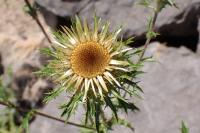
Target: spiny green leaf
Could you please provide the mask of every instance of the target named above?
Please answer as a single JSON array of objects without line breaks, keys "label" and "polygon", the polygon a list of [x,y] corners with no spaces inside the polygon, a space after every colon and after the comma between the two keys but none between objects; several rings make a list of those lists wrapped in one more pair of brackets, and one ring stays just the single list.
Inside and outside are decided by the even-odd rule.
[{"label": "spiny green leaf", "polygon": [[146,57],[141,59],[142,62],[155,62],[155,61],[151,55],[150,57]]},{"label": "spiny green leaf", "polygon": [[135,110],[139,111],[139,109],[135,104],[121,100],[122,99],[118,99],[120,109],[122,106],[123,108],[126,113],[128,113],[127,109],[128,110],[129,109],[133,111]]},{"label": "spiny green leaf", "polygon": [[44,98],[44,102],[46,102],[46,103],[52,100],[53,99],[54,99],[61,93],[66,89],[64,87],[60,87],[58,88],[57,88],[48,93],[45,93],[48,95]]},{"label": "spiny green leaf", "polygon": [[31,114],[34,112],[30,111],[23,120],[22,123],[22,125],[21,125],[23,129],[27,130],[26,131],[26,133],[29,133],[29,121],[31,118]]},{"label": "spiny green leaf", "polygon": [[50,75],[54,73],[54,69],[49,67],[43,67],[43,69],[42,67],[40,71],[34,72],[34,74],[36,74],[42,77],[50,76]]},{"label": "spiny green leaf", "polygon": [[7,101],[9,96],[8,97],[8,93],[4,90],[6,89],[1,85],[0,86],[0,99],[4,100],[2,101]]},{"label": "spiny green leaf", "polygon": [[122,125],[129,128],[130,129],[134,132],[134,129],[130,123],[124,119],[122,119],[120,118],[117,123],[118,124]]},{"label": "spiny green leaf", "polygon": [[126,41],[122,42],[125,44],[123,45],[128,45],[134,42],[134,37],[132,37],[128,38]]},{"label": "spiny green leaf", "polygon": [[23,11],[29,14],[31,14],[31,12],[30,8],[26,5],[23,6]]},{"label": "spiny green leaf", "polygon": [[49,48],[41,48],[40,51],[41,53],[51,56],[56,57],[56,53],[54,52]]},{"label": "spiny green leaf", "polygon": [[124,74],[119,77],[123,78],[124,76],[125,74],[126,76],[125,77],[132,77],[130,78],[136,77],[141,74],[144,74],[146,72],[142,71],[132,70],[134,71],[129,71],[124,73]]},{"label": "spiny green leaf", "polygon": [[6,75],[7,73],[9,77],[13,77],[13,72],[11,64],[9,67],[8,65],[8,68],[6,70]]},{"label": "spiny green leaf", "polygon": [[152,16],[148,19],[148,23],[147,32],[152,31],[153,18]]},{"label": "spiny green leaf", "polygon": [[127,103],[122,100],[118,98],[117,99],[119,104],[119,108],[123,108],[127,115],[128,111],[126,110],[128,109],[126,105],[126,104],[123,103]]},{"label": "spiny green leaf", "polygon": [[66,46],[67,43],[69,43],[68,40],[68,35],[67,37],[66,33],[64,33],[61,31],[55,31],[57,32],[53,32],[53,34],[57,41],[61,44],[65,46]]},{"label": "spiny green leaf", "polygon": [[36,10],[37,10],[36,6],[31,6],[30,4],[30,8],[28,5],[24,5],[23,9],[25,13],[27,13],[34,18],[37,16]]},{"label": "spiny green leaf", "polygon": [[7,88],[2,84],[1,77],[0,80],[0,100],[7,101],[12,98],[14,97],[14,95],[12,91],[8,88]]},{"label": "spiny green leaf", "polygon": [[0,122],[0,133],[22,133],[22,128],[15,124],[14,119],[14,111],[10,108],[4,108],[6,109],[2,109],[0,112],[0,119],[1,117]]},{"label": "spiny green leaf", "polygon": [[100,133],[99,126],[100,128],[100,103],[99,102],[95,102],[95,120],[97,132]]},{"label": "spiny green leaf", "polygon": [[61,105],[60,108],[64,110],[63,111],[61,115],[61,117],[65,116],[66,115],[67,116],[67,120],[68,120],[72,113],[75,112],[76,109],[78,105],[81,100],[82,94],[80,93],[76,93],[78,94],[74,94],[72,97],[71,99],[70,97],[70,101],[66,104]]},{"label": "spiny green leaf", "polygon": [[141,0],[139,3],[139,4],[144,6],[147,7],[152,3],[148,0]]},{"label": "spiny green leaf", "polygon": [[85,124],[85,126],[88,122],[88,117],[91,117],[89,116],[91,108],[90,104],[90,100],[88,98],[86,105],[87,103],[86,111]]},{"label": "spiny green leaf", "polygon": [[144,49],[142,48],[135,48],[133,53],[132,54],[132,55],[136,55],[141,53]]},{"label": "spiny green leaf", "polygon": [[112,117],[111,119],[107,121],[108,129],[112,129],[113,126],[118,124],[129,128],[133,131],[134,131],[134,129],[130,123],[124,119],[120,118],[119,118],[117,122],[116,119]]},{"label": "spiny green leaf", "polygon": [[122,100],[122,101],[126,102],[126,100],[115,90],[113,89],[111,90],[113,95],[117,98]]},{"label": "spiny green leaf", "polygon": [[114,95],[118,102],[118,106],[117,104],[118,108],[123,108],[126,113],[128,113],[127,110],[129,109],[133,111],[134,110],[139,110],[139,108],[134,105],[134,104],[127,101],[114,89],[111,90],[113,95]]},{"label": "spiny green leaf", "polygon": [[136,95],[137,96],[135,93],[135,91],[132,91],[128,89],[127,90],[125,86],[123,89],[123,90],[131,96]]},{"label": "spiny green leaf", "polygon": [[189,133],[189,128],[187,128],[184,122],[185,121],[182,121],[182,125],[181,130],[182,133]]},{"label": "spiny green leaf", "polygon": [[147,31],[147,38],[156,38],[159,34],[160,36],[160,34],[153,31],[149,31],[148,33]]},{"label": "spiny green leaf", "polygon": [[117,110],[115,106],[115,104],[114,106],[110,98],[111,97],[106,96],[104,98],[107,105],[107,107],[108,105],[114,114],[116,119],[118,120]]},{"label": "spiny green leaf", "polygon": [[157,0],[158,7],[157,7],[159,12],[168,5],[170,6],[174,6],[174,7],[178,8],[175,2],[175,0]]},{"label": "spiny green leaf", "polygon": [[132,87],[137,89],[141,92],[144,93],[140,86],[137,85],[137,82],[134,82],[128,79],[124,78],[123,81],[127,84],[131,85]]},{"label": "spiny green leaf", "polygon": [[[142,65],[144,64],[140,63],[135,64],[129,61],[130,67],[134,69],[138,69],[142,67],[144,66]],[[142,62],[141,60],[140,62]]]}]

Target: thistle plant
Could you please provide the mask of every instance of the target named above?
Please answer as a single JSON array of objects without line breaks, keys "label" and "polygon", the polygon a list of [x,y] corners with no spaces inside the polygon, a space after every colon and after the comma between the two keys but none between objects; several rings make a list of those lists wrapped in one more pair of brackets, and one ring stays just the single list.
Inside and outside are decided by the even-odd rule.
[{"label": "thistle plant", "polygon": [[[144,0],[142,4],[153,9],[154,13],[153,17],[150,19],[146,36],[147,40],[143,49],[128,48],[128,44],[132,42],[132,38],[122,42],[122,39],[118,39],[122,29],[120,28],[111,33],[109,29],[110,24],[107,22],[102,22],[100,18],[94,16],[93,26],[89,26],[87,20],[81,21],[77,15],[71,28],[63,26],[61,31],[54,32],[54,44],[53,48],[46,48],[41,51],[52,57],[48,64],[39,73],[44,76],[51,77],[53,81],[57,84],[57,88],[50,92],[48,94],[45,100],[47,102],[66,92],[70,98],[66,103],[60,106],[62,110],[61,117],[65,116],[67,121],[76,111],[79,106],[83,106],[85,109],[84,125],[91,127],[95,127],[97,132],[105,133],[108,129],[112,129],[113,124],[121,124],[133,129],[128,122],[118,117],[118,112],[123,109],[127,114],[129,109],[133,111],[139,110],[133,101],[133,97],[140,97],[140,94],[144,91],[138,86],[137,76],[142,73],[141,68],[148,58],[143,58],[146,49],[152,38],[157,36],[158,34],[153,31],[156,19],[159,12],[167,5],[173,5],[172,0],[158,0],[155,7],[152,5],[150,0]],[[109,108],[112,112],[112,116],[106,117],[105,112],[105,108]],[[139,59],[134,61],[133,58]]]},{"label": "thistle plant", "polygon": [[89,27],[87,21],[81,22],[81,20],[76,16],[74,24],[71,28],[66,27],[62,27],[62,31],[54,32],[55,41],[55,45],[54,49],[43,49],[42,51],[51,56],[53,58],[46,67],[41,70],[41,74],[52,77],[56,84],[58,84],[58,88],[49,93],[45,100],[48,101],[56,97],[65,90],[71,97],[67,103],[62,105],[61,108],[63,112],[61,116],[67,116],[67,121],[76,110],[79,105],[83,105],[86,109],[85,118],[85,124],[93,125],[95,123],[97,131],[100,132],[102,125],[107,126],[109,121],[104,116],[104,108],[107,107],[111,109],[113,113],[113,117],[109,120],[119,120],[117,113],[119,109],[123,109],[127,112],[128,109],[135,110],[139,109],[122,95],[127,92],[131,96],[137,96],[138,92],[142,92],[142,89],[138,86],[137,82],[132,81],[131,79],[136,77],[139,72],[137,69],[140,65],[132,62],[131,57],[138,54],[140,50],[134,50],[126,46],[131,42],[131,39],[125,42],[117,38],[122,28],[120,28],[113,32],[109,32],[109,23],[101,23],[101,19],[95,16],[94,17],[94,23],[93,28]]},{"label": "thistle plant", "polygon": [[[126,41],[118,40],[120,32],[123,29],[120,28],[113,32],[110,32],[109,27],[110,26],[108,22],[102,23],[101,19],[95,16],[94,17],[94,24],[92,28],[86,21],[82,21],[76,16],[75,21],[71,28],[66,27],[62,27],[62,31],[54,32],[55,41],[52,50],[52,48],[43,49],[42,51],[52,57],[48,65],[43,68],[40,72],[41,75],[51,77],[58,86],[53,91],[48,93],[48,95],[45,99],[46,102],[56,98],[60,94],[66,92],[70,97],[66,104],[61,105],[62,112],[61,116],[66,116],[66,123],[75,126],[87,129],[81,132],[94,132],[94,127],[97,132],[104,133],[114,125],[119,124],[126,126],[133,130],[132,126],[126,120],[122,119],[118,116],[118,111],[124,110],[127,114],[129,110],[139,110],[133,101],[133,97],[140,97],[140,93],[144,91],[138,86],[137,76],[143,72],[140,70],[144,63],[149,58],[143,58],[146,49],[151,39],[159,34],[154,32],[155,21],[159,12],[168,5],[176,6],[173,0],[144,0],[140,3],[154,10],[154,16],[150,18],[146,35],[147,39],[143,49],[128,48],[128,44],[134,40],[130,39]],[[35,115],[39,115],[44,117],[64,123],[65,121],[37,110],[26,110],[15,105],[15,101],[11,100],[5,88],[2,89],[2,85],[0,83],[0,104],[7,107],[7,108],[0,113],[1,117],[0,124],[0,132],[5,133],[14,132],[18,131],[22,133],[25,129],[28,133],[28,126],[30,118]],[[29,2],[29,0],[23,0],[26,4],[24,10],[34,19],[49,42],[52,43],[40,21],[37,14],[37,6]],[[83,106],[85,109],[84,122],[85,126],[75,123],[67,121],[73,113],[74,114],[78,106]],[[20,127],[15,123],[13,118],[14,112],[22,112],[27,114],[22,123],[22,127]],[[112,112],[112,116],[108,117],[105,114],[105,108],[109,108]],[[182,132],[186,133],[189,130],[183,125]],[[155,2],[156,6],[151,5]],[[134,61],[135,56],[138,60]]]},{"label": "thistle plant", "polygon": [[[128,110],[139,110],[133,101],[136,97],[140,98],[140,94],[144,91],[139,87],[137,76],[142,73],[141,68],[146,60],[150,58],[143,58],[146,49],[152,38],[156,37],[159,34],[154,31],[155,22],[159,12],[168,5],[177,7],[174,2],[174,0],[142,0],[141,4],[152,9],[154,14],[149,20],[146,36],[147,39],[142,49],[131,48],[127,46],[134,40],[131,38],[126,41],[118,38],[122,28],[120,28],[113,32],[110,32],[109,28],[110,24],[107,22],[102,22],[100,18],[94,16],[94,25],[90,27],[86,20],[82,21],[76,16],[73,24],[71,28],[66,27],[62,27],[62,31],[54,32],[54,38],[55,40],[51,48],[42,49],[42,51],[51,57],[49,64],[42,69],[39,73],[44,76],[50,77],[58,86],[53,91],[49,92],[45,100],[47,102],[57,97],[62,93],[66,93],[70,97],[67,102],[59,107],[63,110],[61,116],[66,116],[66,122],[67,124],[83,128],[82,132],[94,132],[94,130],[100,133],[105,133],[116,124],[120,124],[130,128],[132,130],[134,130],[130,123],[118,116],[118,112],[122,110],[128,113]],[[0,132],[5,133],[12,133],[17,131],[22,132],[28,132],[28,125],[30,120],[33,116],[38,115],[54,120],[65,123],[65,121],[56,117],[50,115],[37,110],[27,110],[15,105],[15,101],[11,101],[9,94],[0,82],[0,104],[7,107],[7,108],[0,113]],[[24,10],[34,19],[49,42],[52,43],[40,21],[37,14],[37,6],[31,3],[27,0],[23,0],[26,4]],[[81,106],[85,108],[84,125],[67,121],[77,110],[78,106]],[[27,114],[20,126],[15,123],[13,117],[15,112],[22,112]],[[181,133],[188,133],[189,129],[182,123]],[[105,110],[105,108],[109,108],[112,112],[111,116],[107,117]]]}]

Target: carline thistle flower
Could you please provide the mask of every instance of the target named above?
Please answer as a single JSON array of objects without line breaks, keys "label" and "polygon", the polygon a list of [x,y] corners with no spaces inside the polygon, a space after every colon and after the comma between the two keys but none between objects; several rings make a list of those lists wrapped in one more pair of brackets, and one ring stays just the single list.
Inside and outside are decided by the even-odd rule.
[{"label": "carline thistle flower", "polygon": [[95,17],[94,20],[94,26],[93,30],[89,29],[88,25],[85,20],[82,26],[80,19],[77,16],[76,19],[75,26],[70,29],[67,27],[62,27],[63,32],[59,32],[61,33],[56,35],[55,34],[56,44],[60,45],[57,48],[57,53],[55,52],[60,62],[56,64],[51,65],[56,69],[57,73],[55,73],[56,80],[60,83],[67,89],[73,86],[75,92],[84,91],[83,101],[85,101],[87,97],[89,89],[93,91],[93,95],[97,97],[98,95],[102,98],[104,97],[104,93],[109,93],[108,83],[112,85],[114,84],[120,86],[120,82],[115,78],[115,74],[119,71],[129,71],[125,68],[130,64],[119,55],[132,49],[131,48],[121,49],[122,43],[117,41],[117,37],[121,30],[119,29],[113,33],[108,33],[109,24],[105,23],[102,27],[101,31],[99,31],[100,25],[101,20]]},{"label": "carline thistle flower", "polygon": [[[109,32],[109,23],[106,22],[102,24],[101,19],[94,16],[94,24],[92,28],[88,26],[89,24],[85,21],[81,22],[81,21],[77,16],[74,23],[71,28],[66,27],[62,27],[62,31],[56,32],[54,34],[56,47],[52,50],[48,49],[43,51],[54,57],[53,58],[42,72],[49,76],[53,78],[55,82],[59,84],[58,88],[49,93],[49,95],[46,100],[49,100],[58,96],[61,92],[66,90],[69,93],[73,94],[69,102],[60,108],[64,108],[63,115],[67,114],[68,118],[77,106],[79,101],[80,102],[86,103],[87,108],[86,117],[88,117],[88,112],[92,112],[96,114],[89,114],[89,115],[97,117],[101,107],[100,106],[105,104],[105,105],[110,107],[114,114],[117,119],[117,109],[121,107],[127,112],[127,109],[138,109],[134,104],[128,102],[122,95],[122,91],[131,95],[134,95],[135,91],[135,86],[138,90],[142,90],[136,85],[138,84],[132,81],[135,76],[137,72],[135,64],[131,63],[130,58],[134,53],[131,48],[124,47],[129,41],[126,43],[122,41],[123,40],[118,41],[118,36],[121,30],[121,28],[113,32]],[[130,89],[126,86],[132,86],[132,89]],[[96,124],[98,119],[95,118]]]}]

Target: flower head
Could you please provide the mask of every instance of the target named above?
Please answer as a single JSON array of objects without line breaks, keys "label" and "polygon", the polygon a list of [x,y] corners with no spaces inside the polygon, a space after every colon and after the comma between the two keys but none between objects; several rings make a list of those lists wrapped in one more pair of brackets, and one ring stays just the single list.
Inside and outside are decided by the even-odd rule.
[{"label": "flower head", "polygon": [[[81,91],[84,92],[83,101],[85,101],[88,95],[88,92],[91,91],[94,93],[89,95],[100,96],[102,99],[104,96],[104,94],[110,92],[108,87],[108,83],[114,85],[121,86],[119,81],[116,78],[116,73],[123,71],[129,71],[125,68],[130,64],[123,58],[122,54],[131,48],[125,49],[121,49],[122,43],[121,41],[117,41],[117,37],[121,30],[119,29],[113,33],[109,33],[108,29],[110,25],[107,23],[100,25],[101,20],[95,17],[94,18],[94,25],[93,29],[90,29],[87,22],[85,20],[82,25],[80,18],[76,17],[75,25],[70,29],[67,27],[62,27],[63,31],[55,34],[56,44],[60,45],[56,49],[57,63],[53,62],[52,66],[57,70],[54,77],[65,89],[73,88],[74,91],[77,92]],[[102,29],[99,27],[102,26]]]},{"label": "flower head", "polygon": [[[129,58],[141,52],[138,50],[135,51],[131,48],[125,48],[124,45],[129,43],[130,40],[123,42],[122,40],[118,41],[117,37],[121,30],[121,28],[113,32],[109,32],[109,23],[101,24],[101,20],[95,16],[94,19],[94,24],[93,28],[89,28],[87,21],[81,22],[77,16],[74,25],[70,28],[66,27],[62,27],[62,31],[56,32],[54,33],[55,37],[55,43],[58,45],[52,49],[44,49],[43,51],[53,57],[49,64],[41,70],[41,74],[52,77],[59,87],[48,94],[45,100],[48,101],[58,96],[62,92],[66,90],[71,97],[68,102],[68,103],[61,106],[63,110],[62,116],[66,114],[67,120],[76,109],[79,103],[84,103],[86,107],[86,111],[85,124],[87,124],[87,119],[95,117],[96,130],[99,131],[100,119],[100,112],[102,112],[102,106],[110,107],[116,119],[118,119],[117,110],[123,108],[127,113],[127,109],[135,110],[139,109],[134,104],[129,102],[126,97],[126,94],[133,95],[138,95],[137,90],[142,91],[136,82],[132,81],[139,72],[138,69],[141,65],[142,61],[135,64]],[[89,124],[93,124],[92,120]],[[104,121],[103,117],[101,120]]]}]

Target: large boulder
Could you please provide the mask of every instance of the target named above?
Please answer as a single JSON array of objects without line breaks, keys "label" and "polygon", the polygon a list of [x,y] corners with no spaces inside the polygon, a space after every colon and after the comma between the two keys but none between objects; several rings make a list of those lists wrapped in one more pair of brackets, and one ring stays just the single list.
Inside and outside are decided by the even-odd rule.
[{"label": "large boulder", "polygon": [[190,129],[190,132],[195,133],[199,133],[200,129],[197,123],[200,123],[200,118],[198,115],[200,109],[198,105],[200,99],[199,95],[200,91],[199,87],[200,83],[198,82],[200,78],[200,62],[199,58],[200,56],[196,54],[184,47],[178,48],[171,48],[155,43],[153,49],[155,50],[152,50],[157,61],[157,63],[150,63],[145,65],[144,69],[147,73],[143,75],[142,80],[142,88],[144,88],[144,100],[140,104],[141,108],[141,112],[137,114],[132,113],[129,115],[133,115],[134,118],[128,117],[133,123],[136,129],[136,133],[176,133],[180,132],[181,121],[184,121]]},{"label": "large boulder", "polygon": [[[126,38],[133,36],[137,36],[136,40],[137,39],[144,39],[144,34],[146,30],[147,20],[152,13],[148,9],[144,8],[138,4],[140,0],[122,0],[124,1],[118,0],[55,0],[35,0],[40,6],[46,20],[51,26],[55,27],[61,24],[69,25],[69,19],[74,17],[75,13],[84,18],[89,18],[90,22],[95,12],[99,16],[103,18],[104,20],[108,20],[112,25],[111,26],[112,29],[121,25],[123,25],[124,30],[123,31],[123,37]],[[161,33],[164,36],[173,36],[177,37],[182,36],[184,37],[189,36],[196,36],[197,32],[198,15],[200,15],[200,0],[176,0],[177,5],[179,8],[172,7],[168,7],[163,10],[159,15],[157,20],[156,27],[157,31]]]},{"label": "large boulder", "polygon": [[2,0],[0,3],[0,14],[1,18],[0,25],[0,52],[1,58],[0,73],[3,74],[3,83],[14,91],[16,96],[16,100],[20,106],[30,108],[37,108],[42,106],[43,104],[42,100],[44,96],[44,92],[45,92],[52,88],[52,83],[45,79],[40,78],[33,73],[34,72],[39,70],[43,65],[45,61],[45,57],[40,54],[39,49],[48,45],[48,44],[43,35],[41,31],[35,21],[27,14],[23,10],[24,1],[18,2],[14,0],[6,1]]},{"label": "large boulder", "polygon": [[197,53],[200,54],[200,18],[199,16],[198,25],[198,35],[199,35],[197,48]]},{"label": "large boulder", "polygon": [[43,104],[42,100],[44,96],[44,92],[46,92],[50,89],[52,89],[53,85],[51,82],[45,79],[40,78],[33,73],[37,71],[42,67],[43,63],[42,62],[44,58],[39,52],[39,47],[40,49],[44,45],[44,41],[43,37],[39,38],[30,38],[26,40],[21,40],[18,38],[13,37],[11,38],[7,36],[3,35],[0,34],[0,51],[2,59],[2,67],[4,71],[3,76],[3,81],[6,86],[10,86],[15,93],[15,94],[17,101],[22,107],[29,106],[29,108],[37,108],[42,106]]}]

